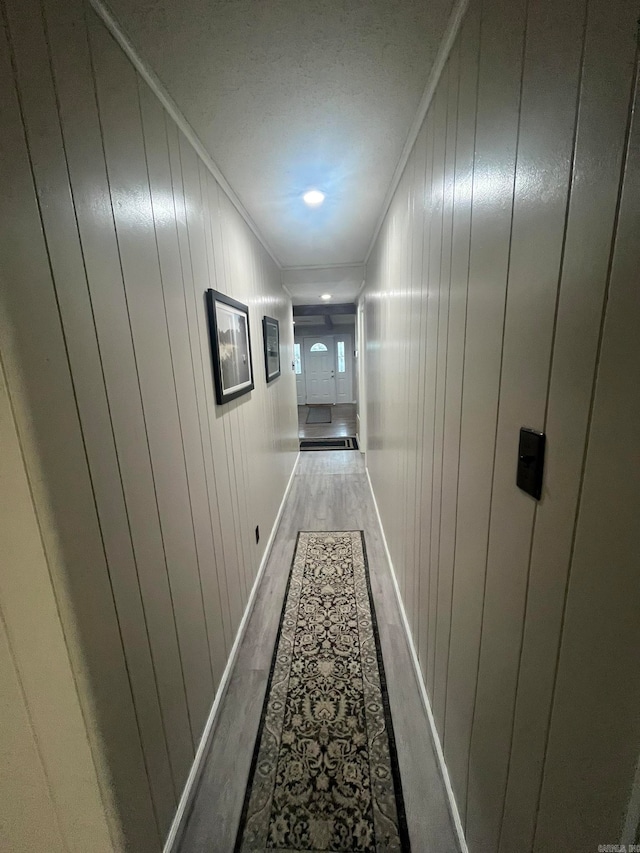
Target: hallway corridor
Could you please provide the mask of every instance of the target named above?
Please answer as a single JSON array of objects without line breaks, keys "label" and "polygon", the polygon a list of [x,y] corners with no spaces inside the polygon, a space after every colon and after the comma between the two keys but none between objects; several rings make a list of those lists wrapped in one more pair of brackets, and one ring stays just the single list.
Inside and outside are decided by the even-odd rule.
[{"label": "hallway corridor", "polygon": [[[304,635],[305,677],[274,664],[271,686],[286,688],[287,729],[264,723],[282,752],[254,763],[241,845],[267,849],[254,829],[267,773],[317,788],[297,803],[325,803],[321,817],[272,807],[267,826],[283,853],[370,850],[362,838],[407,839],[400,800],[386,813],[378,791],[355,797],[361,780],[379,779],[391,803],[399,764],[412,853],[594,853],[600,848],[630,851],[640,836],[640,454],[640,298],[640,48],[637,0],[276,0],[0,0],[0,853],[232,853],[297,533],[308,530],[289,588],[279,652]],[[319,709],[345,729],[309,736],[311,762],[293,733]],[[281,757],[292,742],[319,772],[290,773]],[[383,657],[399,760],[385,711]],[[364,534],[374,590],[366,586]],[[340,753],[339,773],[322,763]],[[370,611],[375,600],[381,648]],[[309,693],[288,701],[303,682]]]},{"label": "hallway corridor", "polygon": [[429,725],[420,696],[385,553],[381,531],[370,490],[362,454],[354,451],[326,451],[301,454],[268,562],[258,588],[254,606],[235,663],[180,847],[180,853],[223,853],[233,850],[285,589],[298,531],[364,529],[387,681],[411,845],[414,852],[454,853],[458,848],[430,736]]}]

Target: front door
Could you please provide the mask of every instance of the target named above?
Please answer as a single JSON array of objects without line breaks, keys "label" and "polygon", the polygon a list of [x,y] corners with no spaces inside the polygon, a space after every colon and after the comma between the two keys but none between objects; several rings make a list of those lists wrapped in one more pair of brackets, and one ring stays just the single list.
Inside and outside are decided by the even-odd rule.
[{"label": "front door", "polygon": [[304,338],[304,345],[306,388],[307,404],[334,404],[336,399],[335,362],[334,341],[332,337]]}]

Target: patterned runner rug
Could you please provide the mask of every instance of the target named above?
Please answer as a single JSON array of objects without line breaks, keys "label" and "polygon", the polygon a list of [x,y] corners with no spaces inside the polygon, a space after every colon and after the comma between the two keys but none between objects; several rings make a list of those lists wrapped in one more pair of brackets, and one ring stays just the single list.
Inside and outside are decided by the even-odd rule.
[{"label": "patterned runner rug", "polygon": [[395,745],[362,531],[339,532],[300,532],[287,588],[235,849],[236,853],[267,851],[307,853],[349,851],[368,853],[409,853],[409,843]]}]

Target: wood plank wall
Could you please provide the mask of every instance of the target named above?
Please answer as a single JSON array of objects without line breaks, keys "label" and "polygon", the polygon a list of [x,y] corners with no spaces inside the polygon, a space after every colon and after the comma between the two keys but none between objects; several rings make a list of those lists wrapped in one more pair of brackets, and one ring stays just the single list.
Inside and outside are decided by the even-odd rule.
[{"label": "wood plank wall", "polygon": [[[102,789],[118,850],[158,851],[169,829],[296,457],[297,435],[291,304],[280,285],[280,271],[87,3],[75,0],[2,0],[0,39],[0,222],[2,363],[44,549]],[[221,408],[215,405],[204,296],[212,286],[250,305],[255,391]],[[264,313],[281,322],[282,377],[266,386],[260,325]],[[89,850],[72,832],[73,803],[54,800],[65,850]],[[30,713],[54,713],[41,690]]]},{"label": "wood plank wall", "polygon": [[2,758],[0,777],[0,849],[18,853],[45,851],[52,853],[81,853],[86,850],[108,853],[120,842],[116,835],[112,840],[106,817],[111,803],[103,801],[61,624],[13,413],[11,408],[5,376],[0,363],[0,684],[0,739]]},{"label": "wood plank wall", "polygon": [[[638,219],[637,32],[637,4],[623,0],[542,0],[472,0],[367,266],[364,296],[368,466],[471,853],[582,850],[620,841],[640,747],[639,669],[640,469],[636,438],[640,424],[640,327]],[[537,503],[515,487],[519,427],[545,430],[548,444],[543,498]]]}]

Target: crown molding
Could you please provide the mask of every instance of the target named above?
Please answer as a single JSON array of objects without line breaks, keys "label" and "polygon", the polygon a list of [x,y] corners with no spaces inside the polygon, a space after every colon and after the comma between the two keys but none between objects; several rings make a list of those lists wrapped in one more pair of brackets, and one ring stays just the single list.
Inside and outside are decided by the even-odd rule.
[{"label": "crown molding", "polygon": [[431,103],[445,65],[461,26],[466,11],[470,0],[456,0],[451,12],[446,28],[413,122],[410,129],[392,178],[364,261],[365,265],[368,261],[393,198]]},{"label": "crown molding", "polygon": [[186,137],[210,172],[279,269],[282,269],[282,265],[244,206],[228,182],[191,125],[157,76],[147,65],[138,53],[135,47],[105,3],[100,0],[88,0],[89,4],[97,14],[138,72],[158,98],[168,113]]}]

